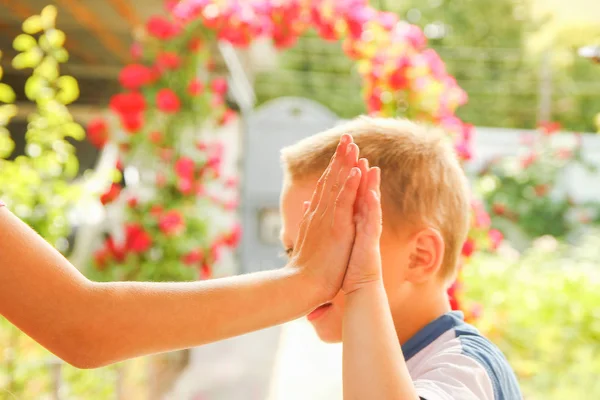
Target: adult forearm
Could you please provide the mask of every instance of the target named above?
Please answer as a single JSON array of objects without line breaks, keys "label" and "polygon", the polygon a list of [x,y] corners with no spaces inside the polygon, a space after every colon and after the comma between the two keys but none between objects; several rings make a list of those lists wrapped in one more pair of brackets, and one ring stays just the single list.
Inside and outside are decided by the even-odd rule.
[{"label": "adult forearm", "polygon": [[83,366],[94,367],[141,355],[191,347],[235,336],[292,320],[308,313],[321,302],[315,287],[297,270],[285,268],[280,270],[252,274],[203,282],[175,283],[146,283],[128,282],[95,284],[92,292],[93,300],[88,302],[89,313],[79,325],[82,331],[76,336],[81,337],[82,357],[89,354],[89,359],[78,362]]},{"label": "adult forearm", "polygon": [[401,400],[417,399],[414,387],[406,366],[396,334],[385,291],[382,282],[377,282],[365,286],[351,293],[346,295],[343,329],[343,387],[345,400],[388,399]]}]

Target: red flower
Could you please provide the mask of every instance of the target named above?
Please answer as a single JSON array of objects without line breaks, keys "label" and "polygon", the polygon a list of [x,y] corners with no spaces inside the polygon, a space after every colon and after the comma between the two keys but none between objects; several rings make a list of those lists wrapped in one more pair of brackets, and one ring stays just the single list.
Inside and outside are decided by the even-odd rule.
[{"label": "red flower", "polygon": [[115,95],[111,98],[109,106],[112,111],[118,114],[123,114],[140,113],[144,111],[146,107],[145,98],[141,93],[137,92],[129,92],[125,93],[120,93]]},{"label": "red flower", "polygon": [[160,216],[158,224],[160,229],[164,234],[169,236],[173,235],[177,235],[183,231],[185,227],[184,220],[182,216],[179,211],[173,210]]},{"label": "red flower", "polygon": [[125,249],[121,246],[117,246],[114,241],[115,240],[111,237],[107,237],[105,241],[104,245],[107,251],[110,254],[114,257],[116,261],[120,262],[124,261],[125,257]]},{"label": "red flower", "polygon": [[110,203],[117,199],[121,191],[121,187],[117,184],[113,183],[107,191],[100,196],[100,200],[103,205],[109,204]]},{"label": "red flower", "polygon": [[193,182],[191,179],[185,178],[180,178],[177,183],[177,187],[180,192],[185,195],[188,195],[192,193],[193,189]]},{"label": "red flower", "polygon": [[163,161],[168,162],[172,159],[174,154],[174,150],[170,148],[162,148],[159,153],[160,157]]},{"label": "red flower", "polygon": [[537,156],[536,154],[532,152],[526,156],[521,160],[521,165],[523,169],[527,168],[535,162],[537,158]]},{"label": "red flower", "polygon": [[557,132],[561,129],[561,124],[557,122],[550,122],[545,121],[545,122],[540,122],[539,127],[544,135],[550,135]]},{"label": "red flower", "polygon": [[142,57],[143,53],[143,49],[142,44],[138,42],[134,42],[131,46],[130,49],[130,53],[131,57],[135,60],[138,60]]},{"label": "red flower", "polygon": [[147,85],[151,83],[155,80],[156,76],[155,72],[149,68],[143,65],[139,64],[131,64],[124,67],[121,71],[119,75],[119,81],[122,86],[127,89],[132,90],[138,90],[143,86]]},{"label": "red flower", "polygon": [[102,248],[104,249],[97,250],[94,254],[94,263],[98,270],[103,270],[106,266],[107,262],[110,258],[110,254],[106,248]]},{"label": "red flower", "polygon": [[193,38],[189,41],[188,46],[188,50],[195,52],[199,51],[202,47],[203,44],[201,40],[197,38]]},{"label": "red flower", "polygon": [[169,113],[175,113],[179,110],[181,105],[179,99],[173,90],[166,88],[162,88],[158,93],[156,97],[157,106],[162,112]]},{"label": "red flower", "polygon": [[135,208],[138,204],[138,199],[136,197],[133,197],[129,198],[127,202],[128,202],[128,206],[131,208]]},{"label": "red flower", "polygon": [[472,159],[473,155],[471,148],[471,147],[468,142],[463,140],[457,144],[456,143],[455,149],[460,159],[463,160],[467,161],[471,159]]},{"label": "red flower", "polygon": [[202,265],[200,271],[200,279],[205,280],[210,278],[212,274],[211,266],[205,261]]},{"label": "red flower", "polygon": [[470,257],[472,255],[475,250],[475,243],[473,239],[469,238],[468,238],[463,245],[462,251],[462,255],[466,257]]},{"label": "red flower", "polygon": [[564,148],[562,148],[558,150],[557,153],[558,158],[562,160],[566,160],[571,158],[573,153],[572,152],[570,149]]},{"label": "red flower", "polygon": [[234,176],[230,177],[228,177],[225,182],[225,186],[229,188],[234,188],[237,186],[238,182],[238,178]]},{"label": "red flower", "polygon": [[121,122],[123,127],[128,133],[133,134],[137,132],[142,128],[143,124],[143,113],[129,113],[121,115]]},{"label": "red flower", "polygon": [[223,96],[226,94],[228,87],[228,83],[226,79],[224,78],[216,78],[212,81],[211,86],[211,88],[213,92],[219,94]]},{"label": "red flower", "polygon": [[190,179],[193,178],[194,173],[195,169],[195,162],[191,158],[187,157],[180,157],[175,164],[174,168],[176,173],[178,177]]},{"label": "red flower", "polygon": [[204,86],[202,82],[198,79],[193,79],[190,83],[187,88],[188,93],[192,96],[196,96],[200,94],[204,89]]},{"label": "red flower", "polygon": [[100,149],[104,147],[107,142],[109,137],[108,128],[106,121],[102,119],[98,118],[93,120],[89,122],[87,129],[88,136],[88,140],[96,147]]},{"label": "red flower", "polygon": [[201,250],[193,250],[183,256],[182,258],[182,262],[187,265],[192,265],[200,263],[204,259],[203,254]]},{"label": "red flower", "polygon": [[153,217],[157,218],[161,215],[163,211],[163,207],[159,205],[153,205],[150,209],[150,213]]},{"label": "red flower", "polygon": [[181,31],[181,29],[165,18],[161,16],[152,16],[148,21],[146,25],[146,29],[149,34],[154,37],[163,40],[168,40],[178,35]]},{"label": "red flower", "polygon": [[496,229],[491,229],[488,233],[488,237],[489,237],[492,250],[496,250],[499,246],[503,240],[504,238],[503,234],[498,230]]},{"label": "red flower", "polygon": [[148,233],[141,225],[137,224],[129,224],[125,226],[126,238],[126,248],[130,250],[135,253],[142,253],[146,251],[151,247],[152,241],[151,237]]},{"label": "red flower", "polygon": [[150,132],[149,139],[152,143],[157,144],[161,142],[162,140],[162,136],[161,132],[157,131]]},{"label": "red flower", "polygon": [[218,122],[220,126],[226,125],[232,121],[235,117],[236,115],[235,111],[232,110],[228,108],[225,111],[222,115]]},{"label": "red flower", "polygon": [[156,62],[159,70],[174,70],[180,67],[181,63],[181,59],[176,53],[172,52],[162,52],[157,56],[157,60]]},{"label": "red flower", "polygon": [[492,208],[493,212],[497,215],[504,215],[506,211],[506,207],[504,204],[500,203],[494,203],[492,206]]},{"label": "red flower", "polygon": [[539,197],[541,197],[547,194],[549,190],[549,186],[544,184],[539,184],[541,185],[536,185],[534,188],[535,194]]},{"label": "red flower", "polygon": [[240,224],[236,224],[230,233],[224,237],[222,241],[224,245],[234,248],[235,247],[237,247],[241,239],[242,233],[241,227]]}]

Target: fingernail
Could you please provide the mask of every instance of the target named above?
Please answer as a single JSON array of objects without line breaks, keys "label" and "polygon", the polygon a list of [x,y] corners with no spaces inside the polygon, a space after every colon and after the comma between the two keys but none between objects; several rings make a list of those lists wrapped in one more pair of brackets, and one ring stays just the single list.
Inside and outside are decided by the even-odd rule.
[{"label": "fingernail", "polygon": [[349,155],[352,150],[353,146],[349,145],[347,148],[346,153],[344,154]]},{"label": "fingernail", "polygon": [[357,176],[358,172],[356,168],[352,168],[350,173],[350,177],[354,177]]}]

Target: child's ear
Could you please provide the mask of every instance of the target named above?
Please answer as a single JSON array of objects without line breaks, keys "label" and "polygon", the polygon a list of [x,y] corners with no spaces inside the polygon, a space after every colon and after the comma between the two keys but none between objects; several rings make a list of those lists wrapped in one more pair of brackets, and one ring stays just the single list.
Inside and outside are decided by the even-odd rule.
[{"label": "child's ear", "polygon": [[442,264],[444,255],[444,241],[442,235],[438,230],[431,228],[425,228],[417,233],[413,238],[412,243],[412,250],[410,256],[409,266],[407,274],[407,280],[416,283],[422,283],[436,276]]}]

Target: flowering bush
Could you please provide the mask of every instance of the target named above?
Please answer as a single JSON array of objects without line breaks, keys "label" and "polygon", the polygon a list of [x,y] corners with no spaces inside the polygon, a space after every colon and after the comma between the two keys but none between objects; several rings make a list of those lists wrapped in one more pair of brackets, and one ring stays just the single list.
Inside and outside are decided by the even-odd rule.
[{"label": "flowering bush", "polygon": [[555,123],[545,123],[540,126],[538,135],[522,135],[520,155],[494,159],[480,173],[480,189],[491,212],[493,224],[508,233],[517,229],[526,238],[531,239],[545,235],[552,235],[559,238],[566,237],[582,226],[600,222],[600,204],[593,202],[580,203],[575,201],[564,185],[564,173],[567,167],[579,166],[590,170],[594,168],[581,157],[581,135],[572,134],[558,139],[555,134],[561,126]]},{"label": "flowering bush", "polygon": [[[472,156],[471,144],[473,128],[455,116],[456,109],[467,101],[466,93],[458,86],[455,79],[447,73],[443,62],[435,51],[426,48],[426,38],[418,27],[398,20],[398,16],[393,13],[380,11],[369,5],[368,0],[292,0],[285,2],[264,0],[238,1],[183,0],[169,3],[179,29],[200,24],[212,30],[218,40],[226,41],[238,47],[247,47],[255,38],[266,37],[271,39],[276,47],[283,48],[293,45],[299,36],[312,26],[324,40],[341,41],[345,53],[356,62],[358,71],[363,81],[363,95],[369,114],[385,116],[403,116],[444,126],[456,144],[457,151],[462,160],[469,160]],[[477,216],[463,254],[466,261],[475,249],[494,247],[501,237],[498,231],[489,231],[489,220],[484,209],[474,204],[473,211]],[[170,38],[178,28],[164,27],[159,31]],[[454,286],[449,293],[454,297],[460,286]],[[459,307],[458,301],[453,300],[453,307]]]},{"label": "flowering bush", "polygon": [[209,51],[212,35],[197,24],[182,25],[170,17],[155,16],[146,23],[146,37],[132,47],[133,62],[122,69],[118,79],[124,91],[111,97],[108,116],[89,122],[88,133],[91,142],[101,149],[110,141],[118,145],[120,158],[115,181],[100,198],[108,211],[109,219],[113,225],[106,237],[103,246],[96,251],[91,277],[101,280],[186,280],[211,277],[212,265],[219,260],[223,248],[235,248],[240,238],[240,226],[232,221],[231,214],[237,208],[236,178],[222,176],[223,144],[205,133],[228,123],[236,114],[225,105],[229,82],[212,71],[214,62]]}]

